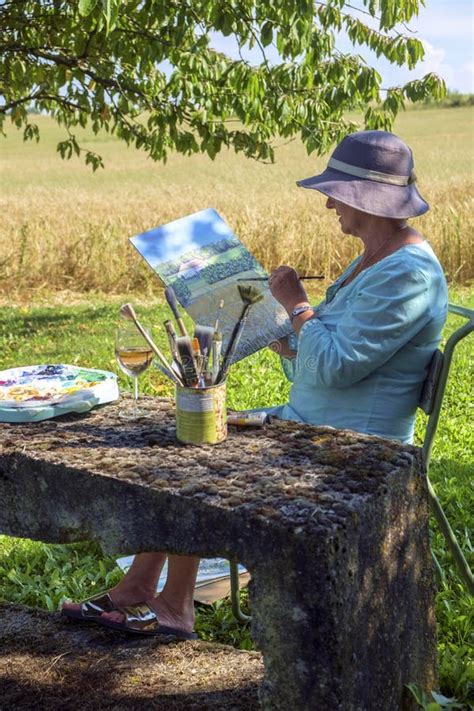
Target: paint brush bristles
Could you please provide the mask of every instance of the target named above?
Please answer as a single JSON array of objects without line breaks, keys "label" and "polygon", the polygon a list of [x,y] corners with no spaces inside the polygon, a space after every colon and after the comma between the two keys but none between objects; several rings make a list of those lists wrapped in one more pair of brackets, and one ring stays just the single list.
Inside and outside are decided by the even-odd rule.
[{"label": "paint brush bristles", "polygon": [[263,299],[264,297],[263,293],[256,287],[251,285],[247,286],[240,284],[238,286],[238,290],[243,303],[246,304],[251,305]]},{"label": "paint brush bristles", "polygon": [[182,385],[181,381],[172,371],[168,362],[149,335],[140,323],[137,317],[133,307],[129,302],[120,307],[119,312],[121,317],[134,323],[137,329],[160,361],[163,367],[163,370],[166,370],[166,375],[176,384]]},{"label": "paint brush bristles", "polygon": [[189,336],[177,337],[177,346],[181,363],[185,376],[185,385],[188,387],[193,387],[198,383],[199,375],[197,369],[191,338]]},{"label": "paint brush bristles", "polygon": [[194,337],[198,339],[200,348],[200,351],[203,356],[208,355],[210,352],[212,342],[215,331],[213,327],[207,326],[202,326],[196,323],[195,328]]}]

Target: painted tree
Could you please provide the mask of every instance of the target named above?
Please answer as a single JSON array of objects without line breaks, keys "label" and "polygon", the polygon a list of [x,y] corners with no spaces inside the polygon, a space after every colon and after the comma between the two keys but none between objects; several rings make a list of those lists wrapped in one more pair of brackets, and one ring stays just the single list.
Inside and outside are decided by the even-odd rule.
[{"label": "painted tree", "polygon": [[[0,122],[8,118],[23,131],[25,140],[39,138],[32,111],[49,113],[65,130],[65,139],[57,145],[63,158],[83,151],[74,134],[76,127],[90,126],[94,132],[108,130],[126,142],[147,151],[154,160],[164,160],[171,149],[186,154],[203,151],[213,158],[225,146],[258,159],[273,160],[273,137],[300,135],[309,152],[322,153],[356,126],[346,118],[349,111],[363,109],[365,127],[390,129],[405,100],[418,101],[444,94],[444,82],[432,73],[402,86],[390,87],[381,99],[381,76],[356,53],[357,45],[366,46],[393,63],[413,68],[424,56],[422,43],[408,33],[396,30],[416,15],[423,0],[362,0],[359,9],[344,0],[89,0],[0,0]],[[262,61],[251,64],[244,56],[234,59],[212,48],[215,32],[234,36],[240,49],[258,47]],[[354,45],[354,53],[338,52],[336,38],[339,30],[345,30]],[[95,169],[103,163],[98,155],[84,149],[85,160]],[[271,44],[277,49],[279,61],[271,63],[267,56]],[[372,18],[377,18],[377,29],[371,28]]]}]

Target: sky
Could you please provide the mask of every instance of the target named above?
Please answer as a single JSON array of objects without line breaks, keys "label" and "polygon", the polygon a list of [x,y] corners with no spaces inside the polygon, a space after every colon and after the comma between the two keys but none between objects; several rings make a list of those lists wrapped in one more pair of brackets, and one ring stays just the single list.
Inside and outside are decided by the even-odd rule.
[{"label": "sky", "polygon": [[[396,86],[420,77],[429,72],[434,72],[443,78],[449,90],[456,90],[462,93],[474,93],[474,0],[425,0],[426,6],[421,8],[418,16],[410,22],[409,27],[415,37],[423,41],[425,49],[425,58],[413,71],[391,64],[362,47],[358,46],[354,49],[344,32],[337,37],[336,47],[343,52],[355,51],[363,56],[369,64],[377,69],[383,78],[382,87]],[[215,35],[212,43],[213,47],[233,57],[239,58],[234,38]],[[251,62],[260,63],[259,50],[255,49],[244,54]],[[266,50],[269,61],[279,61],[276,49],[271,46]],[[352,12],[364,21],[371,19],[359,13]],[[360,0],[353,0],[351,4],[362,7]],[[377,29],[377,22],[369,21],[373,27]],[[402,33],[407,34],[407,29],[400,27]]]}]

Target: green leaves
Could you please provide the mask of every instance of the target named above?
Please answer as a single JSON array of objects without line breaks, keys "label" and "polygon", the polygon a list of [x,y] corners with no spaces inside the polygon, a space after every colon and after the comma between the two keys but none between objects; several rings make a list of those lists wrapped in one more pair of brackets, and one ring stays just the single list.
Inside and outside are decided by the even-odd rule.
[{"label": "green leaves", "polygon": [[89,15],[94,9],[97,4],[98,0],[79,0],[78,5],[78,10],[80,15],[85,17]]},{"label": "green leaves", "polygon": [[[421,41],[388,31],[398,23],[408,21],[418,10],[419,0],[364,0],[369,13],[379,17],[379,31],[369,27],[346,0],[328,0],[313,7],[311,0],[291,0],[276,3],[272,0],[234,0],[227,3],[205,0],[188,3],[164,3],[160,0],[79,0],[75,2],[26,0],[0,5],[0,71],[5,78],[0,105],[0,128],[6,116],[23,131],[25,140],[38,139],[38,130],[28,126],[28,109],[50,113],[66,130],[66,138],[57,147],[63,158],[82,155],[94,171],[102,164],[100,158],[69,138],[76,126],[91,126],[94,132],[112,131],[127,143],[146,151],[155,160],[165,160],[171,149],[186,154],[200,150],[213,159],[224,146],[261,160],[273,160],[272,138],[301,135],[309,151],[324,152],[352,126],[343,116],[349,111],[364,107],[367,127],[389,128],[405,100],[422,101],[444,95],[444,83],[433,74],[392,90],[380,105],[380,75],[357,55],[344,55],[336,51],[335,32],[345,29],[354,45],[364,45],[395,64],[413,67],[424,57]],[[239,48],[253,47],[258,58],[252,66],[245,58],[232,59],[212,48],[212,37],[217,32],[234,35]],[[266,48],[275,45],[282,60],[272,64],[267,59]]]}]

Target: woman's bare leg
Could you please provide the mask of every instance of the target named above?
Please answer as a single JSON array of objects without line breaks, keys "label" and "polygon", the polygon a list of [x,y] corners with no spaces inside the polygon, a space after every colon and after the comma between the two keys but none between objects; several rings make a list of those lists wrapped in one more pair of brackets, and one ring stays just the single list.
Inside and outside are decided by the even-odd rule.
[{"label": "woman's bare leg", "polygon": [[[170,555],[168,559],[168,574],[165,586],[159,596],[151,595],[144,599],[155,611],[161,624],[188,632],[192,631],[194,624],[194,589],[199,563],[199,558],[184,556]],[[124,618],[120,612],[116,611],[101,615],[112,621],[122,622]],[[140,568],[137,573],[146,575],[146,568]]]}]

